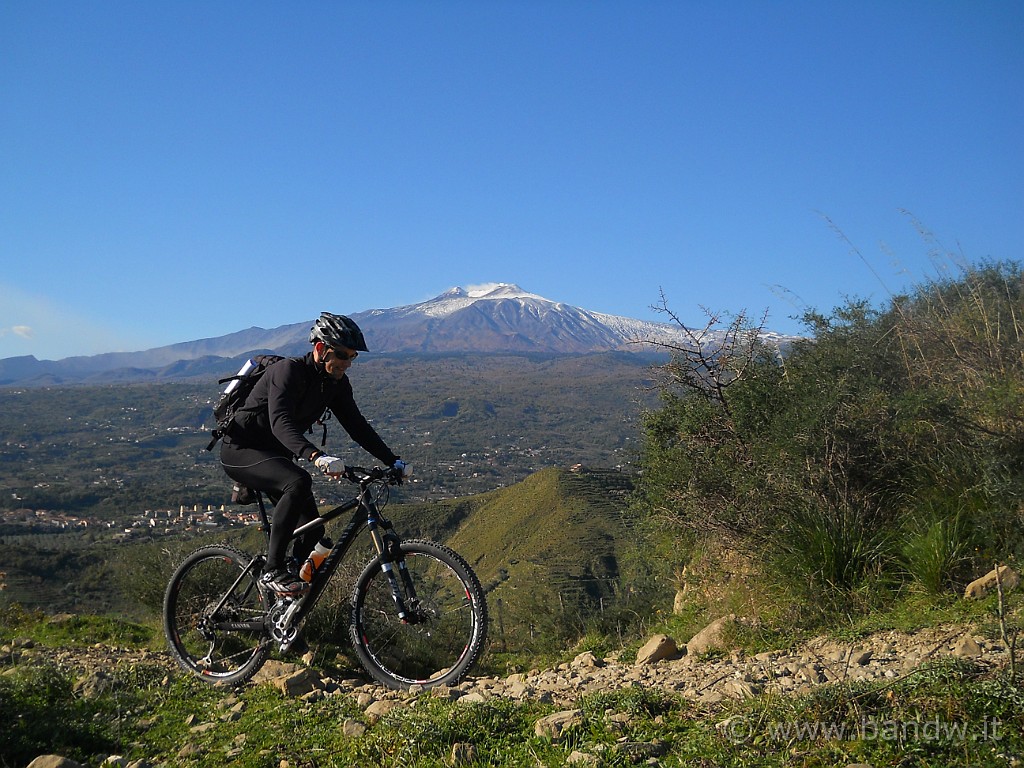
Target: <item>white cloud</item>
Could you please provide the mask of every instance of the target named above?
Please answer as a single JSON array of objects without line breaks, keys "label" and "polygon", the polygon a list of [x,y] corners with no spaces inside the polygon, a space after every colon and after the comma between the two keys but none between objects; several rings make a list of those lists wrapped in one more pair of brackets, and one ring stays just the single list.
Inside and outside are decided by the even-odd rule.
[{"label": "white cloud", "polygon": [[29,293],[5,283],[0,283],[0,359],[8,357],[32,355],[39,359],[57,360],[65,357],[144,348],[134,336],[131,328],[124,330],[108,327],[102,320],[57,303],[48,297]]}]

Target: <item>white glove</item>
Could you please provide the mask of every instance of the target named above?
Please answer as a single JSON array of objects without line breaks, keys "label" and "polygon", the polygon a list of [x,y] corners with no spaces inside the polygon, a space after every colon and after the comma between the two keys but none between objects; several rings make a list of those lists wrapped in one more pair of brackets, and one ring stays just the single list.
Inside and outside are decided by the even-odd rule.
[{"label": "white glove", "polygon": [[339,458],[327,455],[320,455],[314,460],[314,465],[323,472],[328,475],[339,476],[345,472],[345,466],[343,460]]},{"label": "white glove", "polygon": [[399,459],[394,463],[393,468],[404,478],[410,477],[413,473],[412,465]]}]

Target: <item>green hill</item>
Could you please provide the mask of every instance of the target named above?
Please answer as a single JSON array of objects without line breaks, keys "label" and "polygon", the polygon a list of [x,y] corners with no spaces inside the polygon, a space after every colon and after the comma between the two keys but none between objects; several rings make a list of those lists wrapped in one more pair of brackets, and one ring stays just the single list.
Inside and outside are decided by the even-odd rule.
[{"label": "green hill", "polygon": [[[470,562],[489,594],[489,601],[499,612],[502,624],[497,631],[508,639],[530,633],[530,626],[553,621],[566,632],[578,628],[589,612],[602,609],[615,600],[620,557],[630,538],[624,520],[625,500],[632,486],[628,475],[612,470],[594,470],[577,467],[572,470],[551,468],[536,472],[514,486],[465,498],[389,505],[386,512],[404,538],[424,537],[449,544]],[[251,551],[263,545],[254,528],[135,543],[113,544],[74,534],[10,536],[0,539],[0,547],[10,588],[6,598],[55,612],[92,606],[97,612],[158,612],[163,588],[178,559],[199,544],[227,539]],[[353,552],[356,567],[370,554],[359,545]]]},{"label": "green hill", "polygon": [[544,581],[595,597],[608,593],[608,582],[618,575],[617,551],[623,540],[623,496],[629,486],[625,477],[617,473],[572,472],[551,468],[532,474],[514,487],[477,496],[477,506],[450,539],[450,543],[467,557],[485,582],[509,582],[512,586],[529,583],[539,572],[547,575]]},{"label": "green hill", "polygon": [[582,630],[594,616],[616,600],[621,554],[631,545],[624,517],[627,495],[632,486],[627,476],[613,471],[580,469],[570,470],[550,468],[533,474],[514,486],[453,503],[439,503],[449,510],[458,527],[444,539],[470,562],[488,592],[498,641],[517,644],[544,633],[550,639]]}]

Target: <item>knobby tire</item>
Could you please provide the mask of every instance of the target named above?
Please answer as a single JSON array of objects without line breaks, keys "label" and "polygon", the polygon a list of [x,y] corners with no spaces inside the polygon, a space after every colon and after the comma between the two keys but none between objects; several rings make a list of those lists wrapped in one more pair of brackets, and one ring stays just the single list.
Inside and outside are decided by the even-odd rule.
[{"label": "knobby tire", "polygon": [[246,574],[229,595],[229,590],[252,560],[251,556],[229,546],[205,546],[188,555],[175,571],[165,591],[163,616],[164,630],[172,655],[184,669],[211,684],[240,684],[251,678],[264,663],[271,649],[270,637],[264,623],[270,604],[258,586],[259,566]]},{"label": "knobby tire", "polygon": [[467,674],[484,649],[488,622],[485,597],[478,579],[464,559],[448,547],[424,540],[410,540],[402,543],[401,548],[419,602],[408,607],[414,609],[415,621],[399,621],[388,578],[382,570],[379,558],[375,558],[366,565],[356,584],[352,597],[350,634],[358,660],[375,680],[393,689],[406,689],[413,685],[429,688],[455,684]]}]

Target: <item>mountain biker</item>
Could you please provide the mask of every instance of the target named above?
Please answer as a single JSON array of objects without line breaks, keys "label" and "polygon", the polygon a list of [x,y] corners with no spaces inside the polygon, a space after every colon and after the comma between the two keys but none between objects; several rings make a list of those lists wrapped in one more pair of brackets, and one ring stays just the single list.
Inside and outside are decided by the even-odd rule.
[{"label": "mountain biker", "polygon": [[[310,474],[293,460],[305,460],[330,477],[339,478],[345,469],[342,459],[326,454],[304,436],[329,410],[357,444],[388,466],[403,474],[407,467],[365,419],[356,405],[347,371],[360,351],[368,351],[361,329],[349,317],[323,312],[310,330],[310,342],[314,348],[303,357],[282,360],[267,368],[238,412],[223,439],[220,460],[227,476],[246,487],[264,492],[274,504],[267,559],[260,583],[280,596],[300,595],[310,585],[289,568],[286,559],[287,545],[297,527],[319,516]],[[303,563],[323,533],[319,526],[296,540],[293,551],[294,562]]]}]

